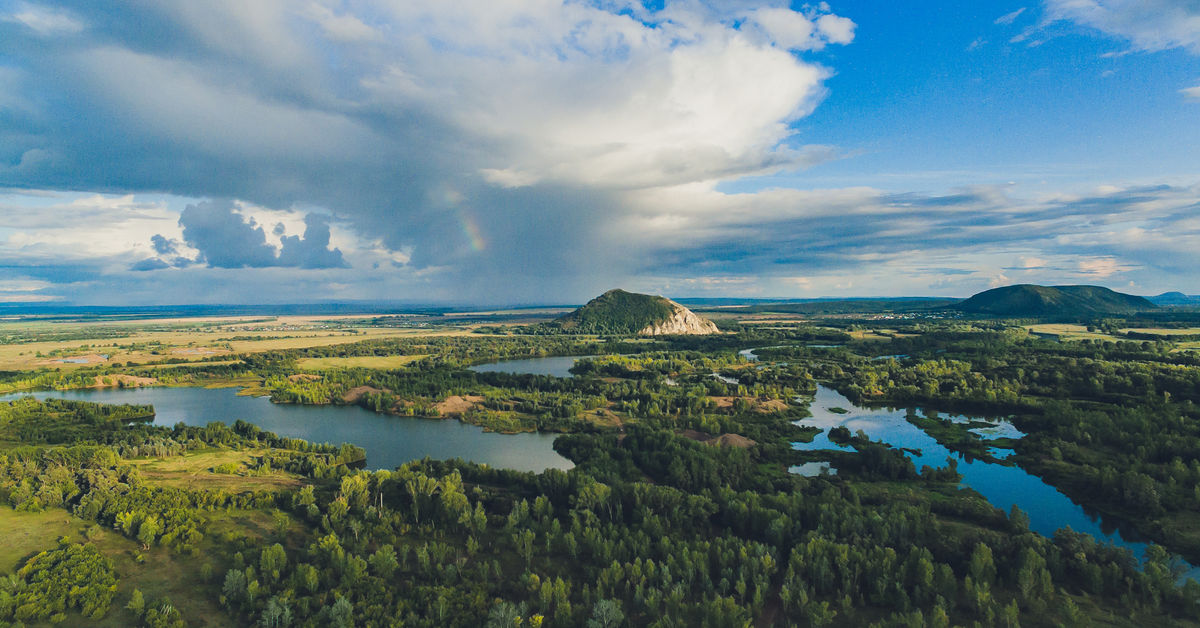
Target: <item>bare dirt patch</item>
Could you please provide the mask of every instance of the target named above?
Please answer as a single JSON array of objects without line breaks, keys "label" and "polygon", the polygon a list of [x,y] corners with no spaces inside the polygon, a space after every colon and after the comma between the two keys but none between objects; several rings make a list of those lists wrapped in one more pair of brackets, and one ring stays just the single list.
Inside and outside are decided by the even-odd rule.
[{"label": "bare dirt patch", "polygon": [[308,381],[319,381],[323,379],[322,376],[313,374],[294,374],[289,376],[288,375],[288,380],[293,382]]},{"label": "bare dirt patch", "polygon": [[620,430],[624,431],[624,423],[620,416],[611,410],[604,408],[600,408],[585,413],[584,418],[599,426],[610,427],[615,427]]},{"label": "bare dirt patch", "polygon": [[380,394],[387,391],[380,389],[364,385],[352,388],[342,395],[342,400],[347,403],[355,403],[363,396],[367,394]]},{"label": "bare dirt patch", "polygon": [[463,396],[453,395],[438,403],[434,406],[442,416],[456,415],[460,415],[472,409],[484,401],[484,397],[480,396],[469,395]]},{"label": "bare dirt patch", "polygon": [[752,410],[762,413],[771,413],[786,410],[788,406],[785,401],[777,399],[756,399],[752,397],[716,396],[711,396],[708,398],[714,402],[718,410],[732,408],[736,400],[741,399],[750,404]]},{"label": "bare dirt patch", "polygon": [[110,375],[97,375],[94,379],[94,388],[118,387],[122,387],[126,388],[152,386],[159,383],[156,378],[135,376],[123,374],[114,374]]},{"label": "bare dirt patch", "polygon": [[712,396],[708,398],[715,402],[718,409],[722,409],[731,408],[734,403],[735,397]]},{"label": "bare dirt patch", "polygon": [[704,442],[708,445],[723,447],[732,447],[746,449],[757,445],[756,441],[737,434],[723,434]]},{"label": "bare dirt patch", "polygon": [[732,447],[746,449],[757,445],[756,441],[737,434],[723,434],[714,437],[706,433],[690,429],[686,429],[680,432],[681,436],[710,446],[727,447]]},{"label": "bare dirt patch", "polygon": [[785,410],[788,408],[788,404],[784,401],[779,399],[760,400],[756,405],[757,409],[762,412],[777,412]]}]

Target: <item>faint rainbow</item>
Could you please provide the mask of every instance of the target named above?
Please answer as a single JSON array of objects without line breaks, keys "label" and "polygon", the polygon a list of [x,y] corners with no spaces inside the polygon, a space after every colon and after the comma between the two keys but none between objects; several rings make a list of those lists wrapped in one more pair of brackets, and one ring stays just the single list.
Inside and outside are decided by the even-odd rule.
[{"label": "faint rainbow", "polygon": [[460,211],[459,214],[459,221],[464,234],[474,251],[481,252],[486,249],[486,242],[474,218]]}]

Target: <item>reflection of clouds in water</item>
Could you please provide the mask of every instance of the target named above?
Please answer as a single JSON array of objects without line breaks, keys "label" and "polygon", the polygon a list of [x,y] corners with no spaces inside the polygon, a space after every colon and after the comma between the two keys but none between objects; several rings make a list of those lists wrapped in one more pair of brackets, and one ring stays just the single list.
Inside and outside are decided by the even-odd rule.
[{"label": "reflection of clouds in water", "polygon": [[837,475],[837,470],[832,468],[829,463],[823,462],[810,462],[789,467],[788,471],[793,474],[805,477],[817,477],[823,474]]},{"label": "reflection of clouds in water", "polygon": [[[808,443],[793,443],[793,449],[809,451],[828,449],[847,450],[828,441],[828,429],[842,424],[853,432],[861,430],[873,440],[887,443],[893,447],[920,451],[919,456],[910,450],[908,454],[918,471],[924,466],[945,467],[948,456],[955,459],[964,484],[979,492],[995,507],[1006,512],[1016,504],[1030,515],[1032,531],[1051,537],[1057,529],[1066,526],[1129,549],[1138,557],[1144,554],[1146,544],[1125,539],[1117,532],[1107,531],[1081,508],[1056,489],[1017,466],[1008,466],[977,459],[971,460],[949,451],[928,434],[905,419],[906,411],[872,409],[856,406],[831,389],[820,386],[809,410],[816,416],[796,422],[801,426],[821,427],[824,431]],[[1007,437],[1018,438],[1024,435],[1007,421],[999,421],[994,426],[971,429],[987,438]],[[788,471],[810,477],[817,475],[828,462],[819,460],[792,467]],[[1012,450],[992,447],[988,450],[995,458],[1003,459],[1013,455]],[[957,423],[979,419],[938,415]],[[828,412],[832,406],[850,410],[846,415]]]},{"label": "reflection of clouds in water", "polygon": [[853,433],[861,430],[869,435],[880,430],[885,430],[888,426],[882,421],[871,418],[857,418],[846,421],[843,425]]},{"label": "reflection of clouds in water", "polygon": [[987,440],[1002,438],[1007,438],[1018,439],[1023,438],[1025,434],[1010,423],[1005,421],[995,423],[990,427],[973,428],[969,430]]}]

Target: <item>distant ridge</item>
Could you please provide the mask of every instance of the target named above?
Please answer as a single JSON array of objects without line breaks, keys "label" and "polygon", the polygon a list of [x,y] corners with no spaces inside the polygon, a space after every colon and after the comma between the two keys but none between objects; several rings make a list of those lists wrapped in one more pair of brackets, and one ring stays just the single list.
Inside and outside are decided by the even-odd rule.
[{"label": "distant ridge", "polygon": [[1191,306],[1200,305],[1200,296],[1189,295],[1176,291],[1164,293],[1146,298],[1156,305],[1163,306]]},{"label": "distant ridge", "polygon": [[664,297],[634,293],[615,289],[604,293],[581,307],[549,324],[563,331],[578,333],[656,335],[672,335],[676,334],[697,335],[720,333],[715,324],[695,314],[685,307]]},{"label": "distant ridge", "polygon": [[1028,284],[1021,284],[996,288],[979,293],[947,308],[967,313],[1007,316],[1073,316],[1103,314],[1125,314],[1157,309],[1156,305],[1145,298],[1118,292],[1099,286],[1078,285],[1066,286],[1044,286]]}]

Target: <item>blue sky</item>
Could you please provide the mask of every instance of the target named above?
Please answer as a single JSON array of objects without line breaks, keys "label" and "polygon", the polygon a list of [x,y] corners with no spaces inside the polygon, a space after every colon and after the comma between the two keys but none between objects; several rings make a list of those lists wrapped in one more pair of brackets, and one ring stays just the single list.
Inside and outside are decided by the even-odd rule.
[{"label": "blue sky", "polygon": [[1142,294],[1200,286],[1200,6],[1193,0],[1057,0],[981,3],[679,1],[660,3],[463,0],[458,3],[263,0],[107,5],[0,0],[0,301],[94,304],[257,303],[366,299],[491,303],[580,301],[613,286],[677,296],[965,295],[1004,283],[1093,283]]}]

